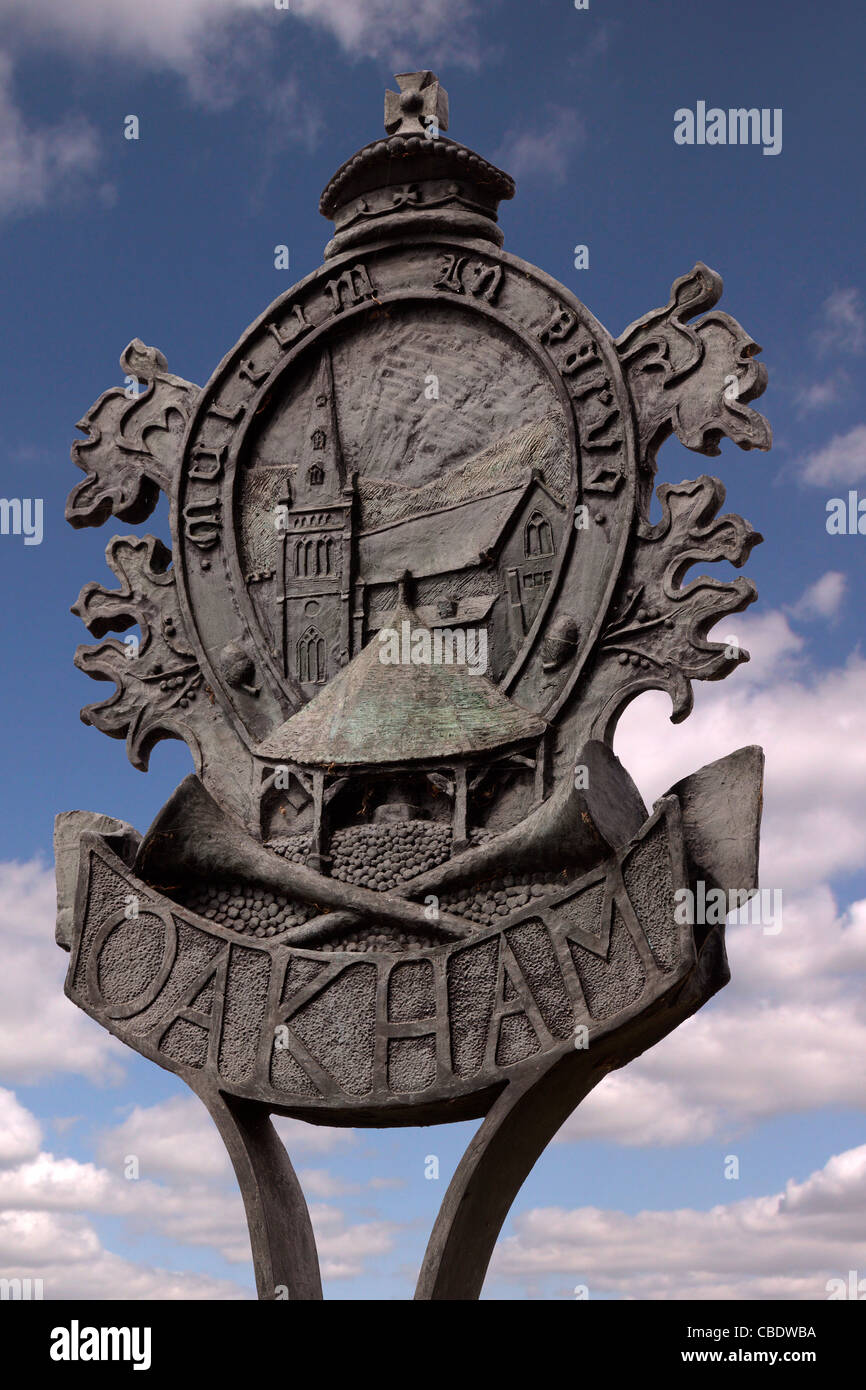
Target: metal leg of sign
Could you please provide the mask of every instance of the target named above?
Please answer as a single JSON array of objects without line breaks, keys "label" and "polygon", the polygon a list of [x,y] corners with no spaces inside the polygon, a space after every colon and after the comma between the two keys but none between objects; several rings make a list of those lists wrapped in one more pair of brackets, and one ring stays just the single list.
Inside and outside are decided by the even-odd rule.
[{"label": "metal leg of sign", "polygon": [[244,1201],[250,1237],[259,1300],[321,1300],[323,1296],[317,1249],[306,1199],[286,1151],[275,1130],[267,1108],[256,1102],[236,1098],[217,1090],[203,1090],[198,1093],[208,1109],[228,1150]]},{"label": "metal leg of sign", "polygon": [[520,1085],[510,1082],[494,1102],[462,1158],[443,1200],[428,1244],[415,1293],[416,1300],[478,1300],[497,1237],[518,1192],[551,1139],[589,1092],[612,1070],[621,1067],[673,1030],[719,990],[729,978],[722,931],[715,927],[708,932],[691,973],[634,1019],[627,1034],[609,1036],[593,1046],[591,1054],[576,1048]]},{"label": "metal leg of sign", "polygon": [[608,1068],[580,1068],[581,1076],[568,1082],[567,1073],[575,1071],[570,1058],[527,1086],[508,1085],[497,1098],[464,1154],[443,1200],[428,1244],[415,1293],[415,1300],[478,1300],[495,1243],[515,1197],[546,1146],[574,1108],[602,1077]]}]

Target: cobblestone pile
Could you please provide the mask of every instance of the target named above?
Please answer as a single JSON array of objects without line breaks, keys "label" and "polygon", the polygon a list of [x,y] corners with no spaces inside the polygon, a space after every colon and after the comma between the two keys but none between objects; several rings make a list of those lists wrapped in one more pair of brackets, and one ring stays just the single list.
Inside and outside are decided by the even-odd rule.
[{"label": "cobblestone pile", "polygon": [[210,882],[201,881],[191,886],[183,895],[183,904],[197,914],[241,933],[260,938],[275,936],[292,927],[301,924],[317,913],[315,907],[292,899],[282,894],[269,892],[255,885],[236,881],[217,881]]},{"label": "cobblestone pile", "polygon": [[449,825],[425,820],[409,820],[375,825],[361,825],[335,831],[331,837],[332,877],[380,891],[385,891],[438,865],[450,856],[451,830]]},{"label": "cobblestone pile", "polygon": [[532,902],[564,887],[566,879],[561,878],[548,880],[529,874],[514,875],[508,874],[473,885],[473,889],[443,896],[441,900],[441,908],[482,925],[489,926]]}]

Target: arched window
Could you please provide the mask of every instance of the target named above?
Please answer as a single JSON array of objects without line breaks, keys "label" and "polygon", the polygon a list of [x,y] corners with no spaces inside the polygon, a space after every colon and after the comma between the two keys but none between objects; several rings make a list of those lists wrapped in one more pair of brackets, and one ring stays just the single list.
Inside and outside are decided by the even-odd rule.
[{"label": "arched window", "polygon": [[321,486],[324,482],[325,476],[323,468],[317,464],[310,467],[308,474],[308,480],[310,485],[315,486]]},{"label": "arched window", "polygon": [[295,540],[293,552],[293,575],[298,578],[317,578],[334,573],[335,553],[335,540],[329,536],[314,536]]},{"label": "arched window", "polygon": [[314,626],[309,626],[297,642],[297,678],[302,683],[324,683],[326,678],[326,666],[325,643],[323,637]]},{"label": "arched window", "polygon": [[320,428],[316,428],[311,435],[312,446],[314,450],[324,450],[326,442],[326,435],[324,430]]},{"label": "arched window", "polygon": [[532,556],[551,555],[555,554],[551,525],[541,512],[535,510],[526,523],[524,535],[524,552],[527,557]]},{"label": "arched window", "polygon": [[294,551],[294,568],[295,576],[301,578],[311,578],[318,577],[320,573],[319,554],[318,544],[316,538],[307,538],[296,541]]}]

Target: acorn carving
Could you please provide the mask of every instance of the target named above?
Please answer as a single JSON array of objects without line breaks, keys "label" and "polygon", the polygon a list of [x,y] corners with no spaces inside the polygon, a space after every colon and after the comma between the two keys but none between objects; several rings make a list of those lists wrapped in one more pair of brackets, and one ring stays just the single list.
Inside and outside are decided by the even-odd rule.
[{"label": "acorn carving", "polygon": [[252,658],[242,644],[234,640],[225,645],[220,654],[221,669],[227,683],[234,688],[244,690],[253,695],[259,695],[260,687],[253,684],[255,676],[255,665]]}]

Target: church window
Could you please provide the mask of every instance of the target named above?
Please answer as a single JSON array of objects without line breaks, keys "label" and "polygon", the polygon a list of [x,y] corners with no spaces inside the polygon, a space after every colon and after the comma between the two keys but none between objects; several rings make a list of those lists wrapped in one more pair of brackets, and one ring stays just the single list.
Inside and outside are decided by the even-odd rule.
[{"label": "church window", "polygon": [[297,642],[297,676],[299,681],[306,684],[317,683],[324,683],[326,679],[326,666],[325,643],[321,633],[313,626],[309,626]]},{"label": "church window", "polygon": [[315,538],[305,538],[297,541],[294,548],[295,570],[295,576],[301,578],[316,578],[321,573],[319,544]]},{"label": "church window", "polygon": [[523,580],[523,587],[528,590],[535,589],[543,589],[549,584],[552,577],[552,571],[524,573]]},{"label": "church window", "polygon": [[324,450],[326,442],[326,434],[324,430],[320,428],[316,428],[312,433],[311,438],[312,446],[314,450]]},{"label": "church window", "polygon": [[316,574],[321,575],[328,575],[332,573],[332,562],[333,542],[331,537],[320,537],[316,544]]},{"label": "church window", "polygon": [[552,530],[549,522],[540,511],[534,511],[526,524],[524,534],[524,551],[526,556],[536,556],[551,555],[555,553]]},{"label": "church window", "polygon": [[318,465],[314,465],[309,469],[308,478],[310,485],[315,486],[323,485],[325,477],[324,470]]}]

